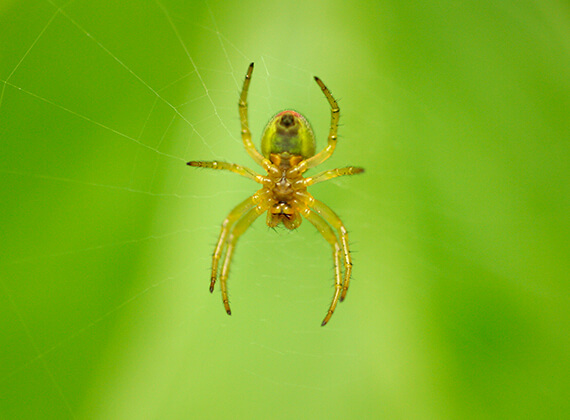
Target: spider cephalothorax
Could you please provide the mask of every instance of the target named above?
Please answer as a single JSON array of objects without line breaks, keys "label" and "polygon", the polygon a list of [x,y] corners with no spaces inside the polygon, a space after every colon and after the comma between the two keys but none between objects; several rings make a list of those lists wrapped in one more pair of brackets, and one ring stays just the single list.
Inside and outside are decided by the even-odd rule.
[{"label": "spider cephalothorax", "polygon": [[[348,235],[343,223],[329,207],[314,198],[307,190],[308,186],[340,176],[361,173],[364,169],[353,166],[321,172],[312,177],[304,178],[303,174],[309,169],[319,165],[331,156],[336,147],[339,110],[337,103],[330,92],[319,78],[314,77],[331,106],[331,122],[327,146],[319,153],[315,155],[315,138],[309,122],[300,114],[291,110],[282,111],[274,116],[267,125],[263,133],[261,143],[262,154],[253,145],[247,117],[247,95],[253,69],[253,62],[248,69],[240,97],[239,106],[242,139],[247,152],[268,174],[263,176],[244,166],[222,162],[212,162],[196,161],[187,162],[190,166],[229,170],[262,184],[262,188],[233,209],[224,221],[213,256],[210,289],[211,293],[218,276],[218,266],[224,250],[225,254],[220,277],[223,304],[227,313],[231,314],[227,292],[227,281],[231,259],[238,239],[258,216],[267,210],[267,226],[274,227],[281,223],[288,229],[296,229],[301,223],[303,217],[310,221],[319,231],[332,247],[335,270],[335,290],[332,302],[322,323],[323,327],[328,322],[334,311],[339,300],[343,301],[347,292],[351,275],[352,265],[348,244]],[[344,277],[341,268],[341,253],[344,264]]]}]

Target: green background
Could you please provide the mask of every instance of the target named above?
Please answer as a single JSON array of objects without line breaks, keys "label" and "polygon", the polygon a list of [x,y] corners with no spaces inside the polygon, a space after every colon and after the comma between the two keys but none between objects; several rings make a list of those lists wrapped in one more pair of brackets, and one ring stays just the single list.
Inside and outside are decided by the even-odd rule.
[{"label": "green background", "polygon": [[[570,10],[566,1],[289,1],[35,1],[3,0],[0,4],[0,419],[369,418],[463,419],[468,418],[565,418],[569,416],[569,272]],[[257,144],[267,119],[278,110],[293,108],[307,116],[322,148],[330,119],[328,104],[311,76],[319,75],[339,101],[342,122],[337,152],[321,169],[353,165],[366,167],[366,173],[317,185],[310,192],[336,210],[347,226],[354,255],[354,274],[350,292],[326,327],[319,327],[334,291],[331,248],[307,221],[295,232],[269,230],[261,217],[240,240],[229,280],[233,316],[225,315],[218,290],[208,294],[210,260],[221,222],[232,207],[256,190],[257,185],[236,175],[186,167],[185,161],[220,159],[256,168],[241,146],[236,99],[249,62],[256,62],[250,94],[250,123]]]}]

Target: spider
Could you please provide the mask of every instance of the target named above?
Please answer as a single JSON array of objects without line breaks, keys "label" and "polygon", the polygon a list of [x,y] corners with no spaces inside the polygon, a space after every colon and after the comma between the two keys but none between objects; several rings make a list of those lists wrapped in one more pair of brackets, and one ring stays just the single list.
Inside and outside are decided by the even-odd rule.
[{"label": "spider", "polygon": [[[213,292],[218,275],[220,261],[225,250],[220,277],[222,300],[227,314],[231,315],[227,289],[227,282],[231,260],[238,239],[261,214],[267,211],[267,226],[274,227],[281,223],[289,230],[298,228],[302,221],[302,216],[312,223],[332,247],[334,264],[335,280],[333,300],[321,325],[327,325],[339,301],[344,301],[349,285],[352,268],[347,231],[341,220],[328,206],[316,199],[307,191],[307,187],[336,177],[361,173],[364,169],[352,166],[324,171],[307,178],[302,177],[306,171],[322,163],[332,155],[336,147],[339,110],[337,103],[328,89],[318,77],[313,77],[331,106],[331,121],[327,146],[315,155],[315,139],[311,126],[304,116],[292,110],[287,110],[277,113],[266,126],[261,139],[261,154],[252,143],[248,120],[247,95],[254,67],[251,62],[246,74],[239,101],[239,113],[241,125],[241,135],[245,149],[250,156],[267,174],[261,175],[246,167],[237,164],[217,161],[189,161],[188,166],[227,170],[250,179],[262,185],[261,189],[235,207],[223,221],[218,241],[213,254],[210,286],[209,291]],[[341,258],[344,262],[344,278],[341,268]]]}]

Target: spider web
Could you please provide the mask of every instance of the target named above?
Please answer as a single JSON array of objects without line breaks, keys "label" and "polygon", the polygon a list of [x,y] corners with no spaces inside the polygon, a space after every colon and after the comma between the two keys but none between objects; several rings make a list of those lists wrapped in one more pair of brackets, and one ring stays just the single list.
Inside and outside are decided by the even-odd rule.
[{"label": "spider web", "polygon": [[[318,138],[326,138],[330,110],[308,69],[285,62],[268,53],[252,56],[217,26],[216,5],[204,3],[192,10],[163,2],[89,5],[81,1],[60,2],[33,2],[20,19],[30,21],[25,36],[11,44],[0,76],[1,135],[11,144],[0,169],[14,213],[7,214],[4,236],[8,241],[2,260],[2,293],[5,299],[7,342],[0,379],[6,395],[18,398],[17,385],[36,377],[35,390],[53,403],[35,397],[35,403],[56,417],[138,417],[129,407],[134,397],[125,394],[133,373],[129,360],[152,357],[154,350],[180,362],[188,357],[204,357],[187,352],[211,352],[219,337],[204,347],[197,346],[193,334],[228,334],[232,319],[225,319],[218,291],[211,297],[207,292],[210,257],[221,221],[233,206],[256,190],[256,185],[231,175],[192,170],[184,165],[190,159],[235,161],[254,167],[242,149],[236,101],[248,63],[257,60],[250,96],[251,129],[257,137],[271,113],[292,106],[299,111],[309,110]],[[283,230],[269,231],[260,219],[242,239],[232,269],[231,296],[235,314],[243,313],[242,323],[254,319],[261,336],[230,337],[245,352],[252,352],[266,361],[300,359],[304,362],[351,357],[346,351],[333,349],[323,354],[265,337],[270,320],[275,324],[275,305],[283,327],[291,319],[290,333],[305,338],[307,321],[317,326],[327,309],[332,290],[332,264],[328,246],[309,225],[291,233]],[[326,390],[309,380],[259,368],[245,356],[234,376],[243,382],[270,384],[292,389]],[[149,347],[164,324],[173,325],[173,339],[187,344]],[[329,199],[347,191],[348,183],[336,181],[321,189]],[[163,374],[154,371],[148,378],[162,377],[159,388],[180,380],[169,365]],[[26,414],[7,403],[3,408],[6,416]],[[13,17],[23,6],[8,4],[6,13]],[[165,400],[159,389],[157,396],[149,406]],[[99,402],[124,400],[119,407]],[[334,157],[328,167],[344,160]],[[103,366],[120,365],[112,372]],[[17,236],[20,229],[33,231]],[[28,213],[20,217],[16,207]],[[190,41],[199,39],[200,49]],[[340,214],[351,213],[349,205]]]},{"label": "spider web", "polygon": [[[509,179],[510,172],[538,180],[550,153],[564,157],[565,149],[554,138],[565,138],[566,131],[521,109],[529,126],[510,124],[514,145],[536,126],[545,141],[528,152],[521,171],[504,166],[499,145],[480,138],[507,135],[463,115],[478,108],[456,94],[455,74],[472,64],[468,56],[452,53],[455,65],[434,84],[421,74],[437,74],[439,58],[429,39],[408,62],[395,45],[392,57],[385,43],[412,36],[424,17],[442,13],[435,4],[417,12],[422,17],[403,29],[395,23],[400,6],[325,6],[310,2],[292,6],[285,18],[283,2],[230,4],[223,2],[36,0],[0,4],[0,166],[2,205],[0,276],[2,349],[0,353],[0,418],[189,418],[344,417],[453,417],[494,400],[499,389],[519,405],[518,393],[533,390],[521,413],[537,400],[564,407],[557,374],[563,371],[516,352],[515,346],[537,356],[529,342],[565,320],[556,310],[563,305],[559,285],[538,280],[564,277],[564,239],[547,224],[559,207],[541,207],[532,214],[515,206],[527,196],[505,184],[493,202],[500,210],[475,206],[487,198],[462,173],[485,179]],[[225,315],[218,290],[208,294],[210,261],[221,221],[235,205],[254,192],[258,185],[235,175],[186,167],[188,160],[225,160],[258,169],[242,148],[236,100],[249,62],[256,64],[249,96],[250,124],[256,145],[266,121],[277,111],[293,107],[311,120],[319,149],[324,146],[331,110],[312,76],[322,77],[342,108],[338,151],[321,169],[355,165],[366,167],[366,174],[316,185],[310,191],[339,214],[349,230],[355,268],[350,294],[324,329],[319,326],[332,298],[333,269],[329,246],[308,222],[294,232],[267,229],[262,216],[239,241],[228,282],[233,317]],[[542,36],[544,28],[529,8],[491,7],[494,18]],[[547,240],[560,246],[538,252],[545,263],[524,247],[527,238]],[[567,28],[537,5],[553,34],[563,39]],[[434,22],[453,22],[465,15],[460,6],[448,7],[454,18]],[[568,81],[553,69],[551,81],[566,90]],[[403,68],[412,87],[402,87],[395,81]],[[563,355],[563,344],[545,339],[546,347]],[[503,419],[511,406],[497,403],[493,412]],[[488,105],[472,90],[467,97],[479,100],[487,122]],[[563,176],[543,182],[565,191]],[[465,149],[439,138],[462,138]],[[488,222],[504,237],[479,229]],[[476,69],[463,83],[480,83]],[[348,22],[362,22],[362,29],[347,31]],[[551,159],[548,167],[562,169],[562,160]],[[446,43],[450,35],[443,31],[435,42]],[[440,88],[456,102],[441,101]],[[385,27],[403,31],[391,38]],[[471,161],[488,163],[484,172]],[[545,229],[531,227],[537,219]],[[489,148],[497,154],[486,161]]]}]

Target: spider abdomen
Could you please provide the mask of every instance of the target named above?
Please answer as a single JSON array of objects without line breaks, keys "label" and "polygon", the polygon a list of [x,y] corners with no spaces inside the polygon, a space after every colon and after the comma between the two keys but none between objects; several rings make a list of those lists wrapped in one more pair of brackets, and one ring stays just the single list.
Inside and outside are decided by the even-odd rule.
[{"label": "spider abdomen", "polygon": [[274,115],[265,128],[262,136],[261,145],[262,153],[267,159],[272,154],[278,154],[287,153],[300,156],[304,159],[315,155],[315,140],[312,128],[307,120],[301,114],[291,110],[286,110]]}]

